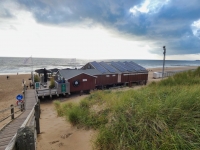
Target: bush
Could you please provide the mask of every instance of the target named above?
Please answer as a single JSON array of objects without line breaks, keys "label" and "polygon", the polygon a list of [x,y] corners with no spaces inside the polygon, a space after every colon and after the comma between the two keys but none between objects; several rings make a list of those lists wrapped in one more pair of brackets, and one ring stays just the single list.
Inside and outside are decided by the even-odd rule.
[{"label": "bush", "polygon": [[60,101],[57,100],[53,102],[54,105],[57,112],[58,117],[59,116],[63,116],[64,113],[63,112],[62,106],[60,102]]},{"label": "bush", "polygon": [[40,82],[40,79],[38,75],[34,75],[34,82]]},{"label": "bush", "polygon": [[55,87],[55,82],[54,78],[51,78],[50,83],[49,89],[50,88],[51,89]]},{"label": "bush", "polygon": [[114,150],[118,149],[123,150],[129,149],[156,150],[168,150],[175,149],[177,150],[200,149],[200,91],[199,93],[200,85],[200,68],[195,71],[184,72],[156,83],[154,82],[148,86],[145,87],[138,90],[132,90],[120,92],[104,91],[98,91],[93,93],[78,105],[78,104],[68,107],[62,107],[66,113],[64,113],[73,125],[79,125],[99,130],[95,143],[95,149],[100,150]]}]

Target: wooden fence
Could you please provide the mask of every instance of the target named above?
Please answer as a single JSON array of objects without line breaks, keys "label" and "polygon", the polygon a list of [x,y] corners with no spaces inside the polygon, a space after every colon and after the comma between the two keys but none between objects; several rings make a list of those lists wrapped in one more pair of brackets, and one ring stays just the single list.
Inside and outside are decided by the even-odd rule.
[{"label": "wooden fence", "polygon": [[[20,103],[18,106],[17,104],[15,105],[11,104],[10,107],[7,108],[3,110],[0,110],[0,114],[4,113],[8,111],[10,111],[10,113],[11,114],[6,116],[6,117],[0,119],[0,123],[5,120],[9,118],[10,116],[12,121],[14,118],[15,120],[15,114],[19,112],[20,110],[21,112],[25,110],[25,92],[26,88],[24,85],[23,90],[23,92],[22,90],[24,99],[23,103]],[[20,109],[16,110],[17,109],[14,109],[18,107],[20,107]],[[9,113],[9,112],[7,113],[8,115]]]},{"label": "wooden fence", "polygon": [[[15,114],[21,111],[21,112],[25,110],[24,103],[19,104],[21,105],[14,105],[16,106],[12,105],[14,104],[10,105],[11,106],[3,110],[0,110],[0,113],[4,113],[5,112],[10,111],[10,115],[8,112],[9,115],[8,115],[0,120],[0,122],[1,122],[9,118],[10,116],[12,121],[15,117],[15,115],[13,114]],[[17,109],[14,109],[18,107],[20,107],[20,109],[16,110]]]},{"label": "wooden fence", "polygon": [[[40,115],[40,101],[37,96],[36,91],[35,92],[35,96],[36,102],[28,115],[25,120],[12,138],[7,146],[5,150],[21,150],[25,149],[30,150],[36,150],[37,146],[37,134],[41,133],[40,132],[40,125],[39,121]],[[15,110],[14,108],[18,106],[13,106],[13,105],[9,108],[5,109],[1,111],[0,112],[1,113],[11,110],[9,111],[12,113],[1,120],[4,120],[8,118],[11,117],[11,119],[14,119],[14,115],[16,112],[25,110],[24,103],[23,103],[18,111],[13,111]],[[25,93],[24,94],[25,96]]]},{"label": "wooden fence", "polygon": [[5,150],[20,150],[24,149],[31,150],[36,150],[37,146],[37,134],[41,133],[40,132],[40,125],[39,120],[41,111],[40,110],[40,101],[35,92],[36,98],[36,102],[34,106],[29,114],[26,119],[18,130],[16,134],[14,135],[12,139],[9,143]]}]

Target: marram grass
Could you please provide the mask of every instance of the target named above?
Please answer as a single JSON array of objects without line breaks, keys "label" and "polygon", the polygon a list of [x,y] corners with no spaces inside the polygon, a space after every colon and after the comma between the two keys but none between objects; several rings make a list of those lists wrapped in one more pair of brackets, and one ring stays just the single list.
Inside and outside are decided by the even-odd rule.
[{"label": "marram grass", "polygon": [[65,116],[74,125],[89,128],[98,129],[98,134],[95,141],[95,149],[104,150],[175,150],[200,150],[200,67],[195,71],[184,72],[157,83],[153,82],[147,87],[137,90],[132,90],[120,92],[104,91],[98,91],[91,94],[79,104],[61,104],[55,101],[55,105],[58,115]]}]

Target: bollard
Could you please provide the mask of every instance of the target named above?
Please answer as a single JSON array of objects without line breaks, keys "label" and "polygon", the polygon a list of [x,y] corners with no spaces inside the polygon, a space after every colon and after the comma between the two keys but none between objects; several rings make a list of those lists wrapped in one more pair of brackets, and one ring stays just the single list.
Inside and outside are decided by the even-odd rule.
[{"label": "bollard", "polygon": [[37,134],[41,133],[40,132],[40,128],[39,117],[39,105],[37,103],[35,106],[35,114],[36,128]]},{"label": "bollard", "polygon": [[14,109],[13,105],[10,105],[11,109],[11,119],[14,119]]},{"label": "bollard", "polygon": [[22,127],[18,129],[16,137],[15,145],[14,149],[17,150],[36,150],[35,140],[34,135],[34,127],[26,126],[27,127]]}]

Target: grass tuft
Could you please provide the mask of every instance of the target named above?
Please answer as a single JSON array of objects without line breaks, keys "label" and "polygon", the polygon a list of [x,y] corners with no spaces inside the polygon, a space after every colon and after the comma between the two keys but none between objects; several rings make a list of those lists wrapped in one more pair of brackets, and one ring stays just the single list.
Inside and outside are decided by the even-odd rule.
[{"label": "grass tuft", "polygon": [[54,102],[58,114],[66,116],[73,125],[89,128],[98,129],[98,134],[94,143],[97,150],[135,150],[139,149],[146,150],[169,150],[173,149],[180,150],[195,150],[200,149],[200,91],[199,93],[200,85],[200,68],[196,69],[198,70],[185,72],[181,73],[163,80],[160,82],[152,82],[150,85],[138,90],[132,90],[120,92],[104,91],[98,91],[93,93],[78,104],[61,104],[57,102]]}]

